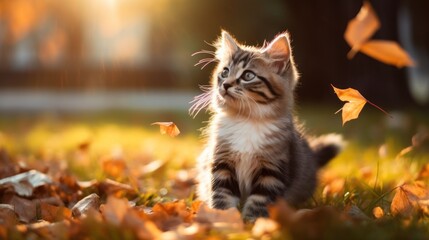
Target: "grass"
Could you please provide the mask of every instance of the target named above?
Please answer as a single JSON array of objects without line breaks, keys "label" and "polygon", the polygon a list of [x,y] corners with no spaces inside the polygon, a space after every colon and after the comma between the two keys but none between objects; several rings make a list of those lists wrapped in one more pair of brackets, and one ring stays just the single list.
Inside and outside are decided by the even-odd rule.
[{"label": "grass", "polygon": [[[198,135],[203,121],[208,117],[202,113],[197,119],[193,119],[185,113],[142,113],[118,111],[77,115],[57,114],[33,115],[27,114],[3,115],[0,120],[0,148],[6,149],[14,158],[21,159],[28,164],[36,166],[58,162],[62,163],[66,169],[81,180],[102,179],[106,177],[101,166],[104,159],[115,158],[122,158],[131,166],[145,166],[155,161],[161,162],[162,167],[156,170],[156,174],[150,173],[142,180],[146,192],[142,196],[140,202],[149,205],[158,202],[168,201],[178,198],[185,198],[192,202],[193,194],[192,190],[187,196],[178,195],[173,191],[169,180],[178,175],[194,167],[195,160],[203,146],[203,141]],[[305,123],[309,133],[316,135],[332,132],[342,133],[348,143],[343,152],[320,172],[320,183],[313,198],[303,206],[311,208],[328,205],[343,211],[349,206],[357,206],[367,217],[374,219],[372,212],[375,207],[380,206],[388,216],[390,212],[390,204],[396,187],[405,182],[413,181],[417,176],[422,166],[429,161],[428,151],[397,157],[401,150],[410,145],[412,136],[417,132],[429,126],[428,118],[422,113],[392,113],[394,117],[390,119],[375,110],[364,110],[359,119],[348,123],[342,128],[340,115],[334,115],[335,108],[328,106],[321,107],[303,106],[298,111],[300,117]],[[425,220],[417,220],[406,225],[390,218],[382,223],[355,226],[356,229],[338,228],[338,236],[347,236],[347,232],[356,231],[354,236],[368,236],[372,239],[404,237],[409,236],[419,238],[429,231]],[[183,133],[175,138],[159,134],[158,128],[149,124],[156,121],[174,121]]]}]

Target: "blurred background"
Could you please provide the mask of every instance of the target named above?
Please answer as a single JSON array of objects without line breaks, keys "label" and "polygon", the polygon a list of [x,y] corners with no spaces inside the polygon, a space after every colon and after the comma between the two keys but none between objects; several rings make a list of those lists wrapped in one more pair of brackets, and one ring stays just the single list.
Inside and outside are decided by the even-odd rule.
[{"label": "blurred background", "polygon": [[301,76],[301,84],[298,90],[298,101],[312,103],[337,102],[329,83],[341,88],[354,87],[370,100],[389,109],[429,106],[429,31],[426,11],[429,7],[429,2],[422,0],[380,0],[371,2],[380,19],[381,27],[372,38],[398,41],[417,63],[417,67],[400,69],[379,62],[360,53],[349,61],[346,56],[349,48],[343,37],[347,22],[357,15],[363,1],[314,1],[311,6],[298,0],[242,1],[144,0],[69,0],[65,1],[47,0],[0,0],[0,110],[51,110],[55,111],[80,110],[92,110],[105,108],[156,109],[187,109],[200,84],[207,84],[213,65],[201,70],[193,66],[202,56],[191,57],[191,53],[204,49],[214,50],[209,44],[215,40],[223,28],[229,31],[240,41],[250,45],[262,45],[265,40],[270,40],[277,34],[286,30],[291,33],[294,54]]}]

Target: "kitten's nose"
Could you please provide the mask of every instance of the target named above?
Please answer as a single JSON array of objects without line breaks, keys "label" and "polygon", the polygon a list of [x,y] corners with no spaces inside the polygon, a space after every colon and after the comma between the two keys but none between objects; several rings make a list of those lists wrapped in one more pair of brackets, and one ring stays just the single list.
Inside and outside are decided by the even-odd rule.
[{"label": "kitten's nose", "polygon": [[232,87],[232,85],[228,83],[223,83],[223,86],[226,92],[228,89],[228,88]]}]

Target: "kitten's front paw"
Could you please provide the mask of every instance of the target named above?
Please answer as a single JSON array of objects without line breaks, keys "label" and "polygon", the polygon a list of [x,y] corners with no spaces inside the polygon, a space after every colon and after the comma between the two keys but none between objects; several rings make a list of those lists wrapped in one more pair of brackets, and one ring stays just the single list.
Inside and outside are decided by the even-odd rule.
[{"label": "kitten's front paw", "polygon": [[243,220],[246,222],[254,223],[255,222],[257,218],[262,217],[267,218],[269,215],[266,207],[256,206],[248,206],[243,209],[242,216]]}]

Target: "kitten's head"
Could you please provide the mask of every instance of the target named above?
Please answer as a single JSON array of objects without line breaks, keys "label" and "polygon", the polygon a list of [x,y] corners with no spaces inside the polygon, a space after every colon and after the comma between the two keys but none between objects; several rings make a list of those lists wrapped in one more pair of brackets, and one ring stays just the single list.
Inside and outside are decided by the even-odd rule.
[{"label": "kitten's head", "polygon": [[293,91],[297,82],[297,73],[294,64],[289,39],[289,35],[285,33],[279,35],[271,42],[260,48],[241,45],[227,32],[223,31],[221,36],[216,43],[216,48],[215,58],[218,63],[213,75],[211,89],[211,101],[213,110],[217,112],[222,112],[231,115],[254,119],[259,119],[270,118],[285,114],[285,112],[291,111],[293,107]]}]

